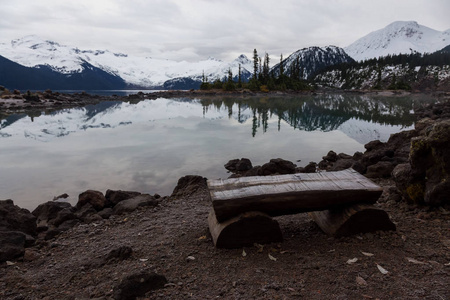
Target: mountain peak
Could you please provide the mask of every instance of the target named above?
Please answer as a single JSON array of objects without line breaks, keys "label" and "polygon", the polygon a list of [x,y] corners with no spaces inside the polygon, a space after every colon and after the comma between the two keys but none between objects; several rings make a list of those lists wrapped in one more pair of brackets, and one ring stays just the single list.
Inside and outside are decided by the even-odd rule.
[{"label": "mountain peak", "polygon": [[370,33],[356,41],[344,49],[350,56],[356,60],[362,60],[395,54],[408,54],[412,52],[427,53],[434,52],[441,49],[450,43],[450,35],[446,32],[441,32],[419,24],[415,21],[396,21],[381,29]]}]

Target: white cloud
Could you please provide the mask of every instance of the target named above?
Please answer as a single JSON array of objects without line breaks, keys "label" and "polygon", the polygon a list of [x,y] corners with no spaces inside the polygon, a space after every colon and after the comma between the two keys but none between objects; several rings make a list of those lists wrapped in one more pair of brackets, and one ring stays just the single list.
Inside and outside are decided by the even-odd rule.
[{"label": "white cloud", "polygon": [[277,58],[281,53],[285,56],[303,47],[333,45],[344,47],[365,35],[398,20],[414,20],[423,25],[439,30],[450,29],[450,20],[447,14],[450,9],[450,2],[446,0],[378,0],[327,0],[305,1],[286,0],[272,1],[268,0],[252,1],[227,0],[215,1],[189,0],[153,0],[149,1],[137,0],[67,0],[63,1],[41,0],[0,0],[3,13],[0,22],[0,42],[9,42],[9,40],[32,34],[64,44],[86,49],[105,49],[137,55],[182,60],[196,60],[205,59],[211,56],[225,60],[232,60],[241,52],[250,56],[254,47],[261,53],[267,52]]}]

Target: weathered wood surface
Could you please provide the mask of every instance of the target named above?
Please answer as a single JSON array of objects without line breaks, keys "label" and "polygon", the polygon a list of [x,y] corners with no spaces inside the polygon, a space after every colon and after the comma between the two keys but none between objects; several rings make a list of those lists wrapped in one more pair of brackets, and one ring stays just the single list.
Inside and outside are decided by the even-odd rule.
[{"label": "weathered wood surface", "polygon": [[347,236],[362,233],[372,232],[381,230],[382,231],[395,230],[396,228],[395,224],[391,221],[387,213],[381,209],[369,204],[355,204],[346,207],[332,210],[316,211],[308,213],[312,218],[325,233],[334,236]]},{"label": "weathered wood surface", "polygon": [[239,248],[245,246],[253,245],[255,243],[266,244],[264,243],[280,242],[283,240],[281,231],[278,222],[266,214],[254,211],[250,212],[247,212],[229,219],[224,222],[220,223],[217,220],[213,209],[211,209],[208,218],[208,223],[214,244],[218,248]]},{"label": "weathered wood surface", "polygon": [[356,203],[375,203],[382,192],[382,188],[352,169],[349,169],[337,172],[305,173],[271,176],[244,177],[221,180],[208,180],[208,186],[213,207],[218,221],[223,222],[232,217],[248,211],[260,211],[273,216],[336,208]]}]

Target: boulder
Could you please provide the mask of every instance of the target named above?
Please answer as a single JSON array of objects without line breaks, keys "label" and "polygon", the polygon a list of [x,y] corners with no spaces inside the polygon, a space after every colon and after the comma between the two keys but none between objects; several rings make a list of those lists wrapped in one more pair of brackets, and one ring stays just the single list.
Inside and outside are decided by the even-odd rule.
[{"label": "boulder", "polygon": [[26,235],[22,232],[16,231],[0,231],[0,263],[8,260],[12,260],[23,256],[25,252]]},{"label": "boulder", "polygon": [[50,201],[39,205],[32,213],[37,219],[36,221],[38,227],[46,227],[49,225],[50,221],[56,219],[58,215],[59,212],[64,209],[68,209],[72,208],[71,204],[70,203],[62,202],[56,202]]},{"label": "boulder", "polygon": [[335,151],[330,150],[332,151],[329,151],[327,155],[321,158],[324,160],[328,161],[333,162],[337,161],[338,157],[338,156]]},{"label": "boulder", "polygon": [[431,205],[436,206],[450,203],[450,183],[450,120],[436,121],[432,127],[426,130],[426,135],[422,135],[411,139],[410,156],[409,155],[410,166],[407,173],[406,165],[398,168],[393,173],[398,188],[407,200],[414,203]]},{"label": "boulder", "polygon": [[79,209],[75,212],[75,216],[79,219],[83,221],[86,221],[92,215],[97,214],[97,212],[94,208],[90,203],[87,203],[84,205]]},{"label": "boulder", "polygon": [[50,224],[48,225],[53,225],[57,227],[66,221],[71,220],[76,218],[75,213],[74,215],[75,209],[74,207],[68,207],[61,210],[57,213],[56,218],[53,219],[48,222]]},{"label": "boulder", "polygon": [[245,172],[253,168],[252,164],[250,160],[246,158],[242,158],[240,159],[234,159],[227,162],[224,166],[229,171],[234,173]]},{"label": "boulder", "polygon": [[135,210],[139,207],[146,206],[156,206],[158,205],[158,201],[152,196],[148,194],[142,194],[132,198],[128,199],[120,202],[113,208],[114,214],[122,214],[127,212],[131,212]]},{"label": "boulder", "polygon": [[315,173],[317,169],[318,164],[314,162],[310,162],[309,164],[304,167],[300,167],[296,168],[296,172],[299,173]]},{"label": "boulder", "polygon": [[289,161],[279,158],[275,159],[271,159],[269,163],[262,165],[260,171],[259,169],[258,175],[263,176],[273,175],[278,174],[294,174],[296,171],[296,165],[293,163]]},{"label": "boulder", "polygon": [[108,208],[103,209],[102,211],[98,212],[98,215],[104,219],[109,219],[114,212],[113,213],[113,209],[108,207]]},{"label": "boulder", "polygon": [[245,172],[253,168],[252,164],[250,160],[246,158],[242,158],[236,163],[235,167],[237,172]]},{"label": "boulder", "polygon": [[10,200],[0,200],[0,230],[7,231],[19,231],[35,237],[37,234],[36,217],[26,209],[16,206],[13,201],[9,199]]},{"label": "boulder", "polygon": [[231,172],[235,172],[236,170],[236,165],[239,161],[239,159],[233,159],[231,160],[230,160],[224,165],[225,169],[226,169]]},{"label": "boulder", "polygon": [[87,190],[79,195],[79,199],[76,206],[78,209],[82,207],[87,203],[91,204],[95,210],[99,211],[103,209],[105,206],[107,202],[105,197],[102,192],[94,190]]},{"label": "boulder", "polygon": [[203,177],[195,175],[186,175],[188,176],[181,177],[178,181],[177,185],[174,189],[170,197],[172,198],[183,197],[188,197],[195,193],[199,190],[202,189],[206,189],[207,187],[206,181],[207,179]]},{"label": "boulder", "polygon": [[384,146],[384,143],[378,140],[374,140],[364,145],[364,146],[367,151],[371,151],[377,149],[378,149]]},{"label": "boulder", "polygon": [[107,201],[107,206],[111,206],[112,207],[118,203],[124,200],[132,198],[141,194],[142,193],[132,191],[112,190],[108,189],[105,194],[105,197]]}]

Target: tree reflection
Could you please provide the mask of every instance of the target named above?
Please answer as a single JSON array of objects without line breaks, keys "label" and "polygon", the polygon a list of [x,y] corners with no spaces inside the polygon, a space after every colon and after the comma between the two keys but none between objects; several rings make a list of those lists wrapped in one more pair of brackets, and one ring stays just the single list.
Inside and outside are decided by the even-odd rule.
[{"label": "tree reflection", "polygon": [[255,137],[258,129],[262,127],[262,133],[268,132],[269,121],[272,116],[278,116],[277,128],[280,132],[282,120],[295,129],[310,131],[320,130],[325,132],[338,129],[342,124],[351,119],[361,120],[386,125],[409,127],[414,124],[414,116],[411,112],[414,107],[414,100],[410,97],[383,97],[360,95],[325,94],[313,96],[289,97],[239,98],[223,98],[219,100],[201,100],[203,111],[207,112],[209,107],[213,107],[219,110],[224,106],[227,110],[229,118],[236,118],[238,122],[243,123],[250,117],[252,121],[252,136]]}]

